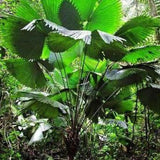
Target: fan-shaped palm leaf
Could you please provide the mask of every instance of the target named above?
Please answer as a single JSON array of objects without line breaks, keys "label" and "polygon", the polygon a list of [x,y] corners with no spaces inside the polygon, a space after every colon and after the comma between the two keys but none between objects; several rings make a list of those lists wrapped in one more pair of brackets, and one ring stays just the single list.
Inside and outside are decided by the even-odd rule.
[{"label": "fan-shaped palm leaf", "polygon": [[8,69],[11,74],[19,81],[23,84],[29,87],[34,88],[40,88],[45,86],[46,80],[44,76],[42,71],[37,63],[38,62],[31,62],[21,59],[14,59],[10,60],[6,60],[5,62]]},{"label": "fan-shaped palm leaf", "polygon": [[151,86],[140,90],[138,92],[138,96],[141,102],[145,107],[149,107],[152,110],[157,113],[160,113],[160,97],[159,99],[160,95],[160,87],[159,85],[151,84]]},{"label": "fan-shaped palm leaf", "polygon": [[79,14],[81,18],[81,20],[85,22],[86,21],[88,21],[94,10],[96,3],[97,0],[87,0],[87,3],[86,0],[77,0],[79,1],[75,0],[71,0],[71,1],[74,5],[78,11]]},{"label": "fan-shaped palm leaf", "polygon": [[[66,50],[67,50],[73,46],[77,41],[81,40],[85,42],[88,46],[88,50],[87,54],[92,57],[96,58],[100,58],[104,55],[102,55],[102,51],[107,52],[107,47],[105,49],[106,44],[109,44],[115,41],[122,42],[125,40],[121,38],[98,30],[93,32],[86,30],[69,30],[65,28],[47,20],[33,20],[33,21],[23,28],[23,30],[31,31],[39,24],[43,31],[47,33],[53,31],[55,32],[50,33],[48,37],[48,44],[50,48],[53,52],[63,52]],[[125,54],[124,50],[122,46],[115,44],[117,45],[112,45],[115,47],[114,50],[114,51],[110,49],[112,48],[108,46],[109,51],[108,52],[110,52],[106,54],[106,56],[113,53],[114,52],[115,54],[115,49],[116,47],[118,51],[119,48],[119,53],[121,53],[123,54],[122,58]],[[117,55],[116,55],[117,57],[119,56]],[[96,50],[94,49],[97,48]],[[90,44],[91,42],[91,46]],[[97,49],[97,53],[96,51]]]},{"label": "fan-shaped palm leaf", "polygon": [[59,12],[59,16],[62,26],[66,27],[66,28],[75,30],[75,29],[79,30],[77,29],[82,29],[82,25],[79,23],[81,23],[80,16],[77,10],[69,0],[63,0],[63,1],[60,7]]},{"label": "fan-shaped palm leaf", "polygon": [[28,23],[24,20],[13,16],[9,16],[8,18],[1,20],[0,34],[2,35],[5,47],[11,51],[11,52],[16,54],[24,58],[31,59],[37,59],[41,56],[45,40],[45,36],[40,30],[36,28],[29,32],[21,29]]},{"label": "fan-shaped palm leaf", "polygon": [[43,6],[44,11],[47,19],[58,24],[61,24],[59,17],[59,10],[60,6],[63,1],[64,0],[41,0],[41,2]]},{"label": "fan-shaped palm leaf", "polygon": [[145,70],[137,68],[131,68],[127,69],[121,69],[108,71],[106,74],[106,78],[112,81],[116,81],[117,86],[121,87],[124,86],[135,84],[141,83],[147,76],[147,72]]},{"label": "fan-shaped palm leaf", "polygon": [[30,22],[31,21],[35,19],[39,19],[41,18],[41,14],[40,16],[38,9],[36,9],[35,5],[27,0],[21,0],[19,4],[17,5],[16,9],[16,13],[15,13],[18,17]]},{"label": "fan-shaped palm leaf", "polygon": [[129,53],[122,59],[126,62],[128,62],[133,64],[138,63],[146,62],[156,60],[154,59],[160,58],[160,46],[152,45],[154,46],[147,46],[143,47],[130,50]]},{"label": "fan-shaped palm leaf", "polygon": [[144,16],[141,16],[134,18],[125,23],[115,34],[116,35],[121,37],[125,39],[127,39],[126,40],[125,44],[129,46],[133,46],[137,45],[137,43],[143,42],[146,38],[152,34],[155,29],[155,27],[159,27],[160,26],[160,22],[159,19],[155,18],[148,17]]},{"label": "fan-shaped palm leaf", "polygon": [[88,21],[88,23],[86,27],[86,29],[93,31],[96,30],[100,30],[109,33],[115,33],[115,32],[119,26],[121,21],[121,2],[118,0],[103,0],[98,3],[96,8],[95,10]]}]

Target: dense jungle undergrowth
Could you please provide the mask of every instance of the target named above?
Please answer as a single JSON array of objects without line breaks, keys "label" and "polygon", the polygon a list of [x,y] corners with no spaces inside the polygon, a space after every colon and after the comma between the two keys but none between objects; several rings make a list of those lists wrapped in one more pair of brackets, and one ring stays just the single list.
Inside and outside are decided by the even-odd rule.
[{"label": "dense jungle undergrowth", "polygon": [[159,61],[160,55],[160,17],[160,0],[0,0],[0,160],[117,160],[160,160],[160,65]]}]

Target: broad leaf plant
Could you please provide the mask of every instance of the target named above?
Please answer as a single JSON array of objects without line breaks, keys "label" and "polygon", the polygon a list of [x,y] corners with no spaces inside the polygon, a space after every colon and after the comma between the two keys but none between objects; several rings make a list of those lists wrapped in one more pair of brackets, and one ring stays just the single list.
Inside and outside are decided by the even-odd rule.
[{"label": "broad leaf plant", "polygon": [[41,117],[55,120],[56,117],[63,117],[66,121],[66,127],[64,130],[64,140],[68,154],[69,159],[73,160],[78,150],[80,137],[90,126],[93,122],[97,123],[99,118],[103,119],[107,118],[106,109],[123,114],[137,110],[137,100],[139,99],[142,105],[151,109],[157,113],[160,113],[160,101],[159,72],[158,60],[160,57],[160,46],[154,43],[144,47],[145,40],[153,35],[155,30],[160,26],[160,20],[157,18],[153,18],[143,15],[134,18],[126,22],[122,21],[122,12],[120,0],[41,0],[38,8],[37,4],[27,0],[21,0],[17,7],[14,15],[2,15],[0,22],[0,33],[4,47],[17,58],[4,60],[8,70],[15,78],[25,86],[32,89],[28,91],[17,92],[19,97],[25,97],[25,101],[23,107],[23,111],[31,110]]}]

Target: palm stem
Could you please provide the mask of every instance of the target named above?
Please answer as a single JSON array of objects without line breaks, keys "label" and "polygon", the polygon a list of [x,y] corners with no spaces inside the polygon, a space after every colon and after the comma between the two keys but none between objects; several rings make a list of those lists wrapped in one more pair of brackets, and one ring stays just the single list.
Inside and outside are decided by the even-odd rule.
[{"label": "palm stem", "polygon": [[[85,114],[86,109],[89,103],[90,102],[84,102],[87,104],[83,105],[82,103],[80,104],[81,110],[81,116],[79,120],[79,122],[81,125],[82,126],[83,125],[83,121],[84,121],[86,117]],[[89,77],[91,73],[92,72],[89,72],[83,83],[87,83]],[[86,85],[85,85],[83,90],[82,97],[82,99],[84,95],[84,91],[86,90]],[[97,65],[95,67],[94,72],[95,72],[98,66],[100,61],[98,61]],[[90,95],[90,97],[89,100],[91,97]]]},{"label": "palm stem", "polygon": [[80,109],[79,105],[81,101],[80,97],[81,89],[81,82],[83,75],[85,63],[87,48],[87,46],[85,46],[84,49],[84,56],[81,62],[83,63],[81,63],[82,67],[81,65],[82,68],[80,74],[79,82],[78,91],[77,90],[78,93],[76,103],[75,113],[74,122],[74,127],[76,127],[79,117],[79,107]]}]

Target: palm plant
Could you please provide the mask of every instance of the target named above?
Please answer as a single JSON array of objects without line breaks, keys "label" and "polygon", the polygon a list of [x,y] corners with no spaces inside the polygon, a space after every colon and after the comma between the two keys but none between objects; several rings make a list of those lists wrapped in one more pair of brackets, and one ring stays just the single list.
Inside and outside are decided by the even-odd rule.
[{"label": "palm plant", "polygon": [[[12,75],[23,84],[28,87],[33,88],[34,92],[20,91],[17,96],[29,98],[24,103],[23,111],[32,110],[36,112],[39,116],[51,119],[58,117],[64,117],[67,123],[64,133],[64,139],[70,160],[74,159],[78,149],[80,137],[88,128],[94,122],[98,122],[98,117],[105,118],[106,116],[105,108],[109,108],[118,112],[123,113],[131,111],[137,106],[137,96],[143,104],[158,112],[159,102],[157,99],[160,93],[159,86],[151,84],[158,82],[159,74],[156,59],[160,58],[160,46],[155,45],[145,46],[141,46],[141,43],[145,41],[147,37],[153,34],[156,28],[160,26],[160,21],[158,19],[145,16],[141,16],[134,18],[122,25],[121,17],[122,15],[120,0],[88,0],[87,3],[83,0],[41,0],[41,8],[37,9],[37,4],[24,0],[21,1],[16,10],[15,15],[6,15],[1,19],[0,30],[3,41],[3,45],[12,53],[17,55],[17,59],[9,59],[5,60],[5,64]],[[151,99],[149,93],[154,93],[155,97]]]}]

